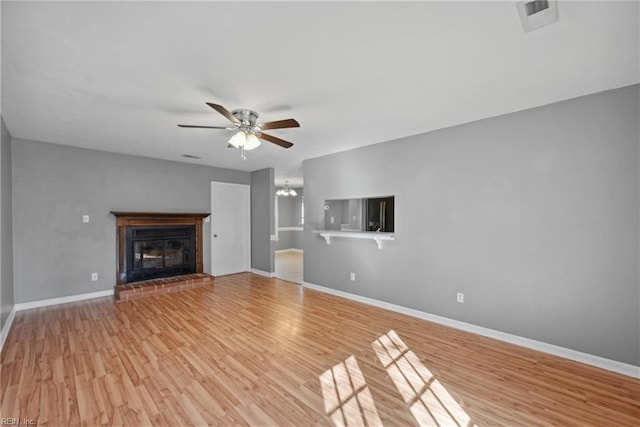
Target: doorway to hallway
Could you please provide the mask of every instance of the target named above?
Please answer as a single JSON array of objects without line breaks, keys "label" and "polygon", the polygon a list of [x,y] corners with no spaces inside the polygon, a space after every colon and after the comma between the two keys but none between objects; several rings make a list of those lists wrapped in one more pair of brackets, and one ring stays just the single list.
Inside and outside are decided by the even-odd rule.
[{"label": "doorway to hallway", "polygon": [[276,251],[275,256],[275,277],[279,279],[301,284],[303,280],[303,253],[301,250],[289,249],[290,250]]}]

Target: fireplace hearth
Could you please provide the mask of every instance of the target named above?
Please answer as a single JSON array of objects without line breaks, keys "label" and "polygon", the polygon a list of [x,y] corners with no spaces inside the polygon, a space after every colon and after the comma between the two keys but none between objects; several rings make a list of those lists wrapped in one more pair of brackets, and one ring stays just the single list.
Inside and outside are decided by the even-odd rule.
[{"label": "fireplace hearth", "polygon": [[202,243],[202,220],[209,213],[155,213],[133,212],[111,212],[116,218],[118,258],[117,269],[117,285],[153,279],[185,275],[203,272]]}]

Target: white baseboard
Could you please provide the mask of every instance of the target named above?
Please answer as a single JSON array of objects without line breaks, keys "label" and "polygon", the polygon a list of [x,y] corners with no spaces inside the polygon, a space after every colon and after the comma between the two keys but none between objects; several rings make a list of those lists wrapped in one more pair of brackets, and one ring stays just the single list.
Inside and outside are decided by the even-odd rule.
[{"label": "white baseboard", "polygon": [[640,378],[640,367],[554,345],[502,332],[479,326],[420,311],[374,299],[353,294],[310,283],[303,282],[303,287],[338,296],[359,302],[440,324],[517,345],[568,359],[586,364],[610,371],[636,378]]},{"label": "white baseboard", "polygon": [[11,310],[8,316],[5,324],[0,334],[0,353],[1,353],[13,322],[15,316],[16,310],[15,304]]},{"label": "white baseboard", "polygon": [[15,304],[15,310],[19,311],[36,308],[67,303],[90,299],[109,296],[114,296],[114,289],[108,289],[110,290],[99,291],[90,293],[74,295],[56,298],[41,300]]},{"label": "white baseboard", "polygon": [[277,254],[280,253],[290,252],[294,252],[303,253],[303,251],[302,249],[292,248],[288,248],[290,249],[285,249],[277,250],[273,251]]},{"label": "white baseboard", "polygon": [[250,270],[252,274],[253,273],[263,276],[271,278],[275,277],[275,272],[274,272],[271,273],[260,270],[251,268],[253,269]]}]

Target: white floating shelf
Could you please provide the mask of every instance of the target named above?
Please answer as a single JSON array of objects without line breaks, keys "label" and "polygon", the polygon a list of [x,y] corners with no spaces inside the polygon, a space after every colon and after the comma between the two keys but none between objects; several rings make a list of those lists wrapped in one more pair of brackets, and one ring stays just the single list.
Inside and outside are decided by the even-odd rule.
[{"label": "white floating shelf", "polygon": [[356,231],[323,230],[316,230],[312,232],[320,235],[326,241],[327,245],[331,245],[331,238],[334,237],[374,240],[376,243],[379,250],[382,250],[382,241],[387,240],[395,240],[395,235],[391,233]]}]

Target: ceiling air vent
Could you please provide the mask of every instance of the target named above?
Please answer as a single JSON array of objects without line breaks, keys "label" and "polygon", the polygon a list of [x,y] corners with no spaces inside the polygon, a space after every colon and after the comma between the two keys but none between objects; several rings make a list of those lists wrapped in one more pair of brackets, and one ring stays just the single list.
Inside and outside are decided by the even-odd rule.
[{"label": "ceiling air vent", "polygon": [[527,32],[552,23],[558,21],[557,6],[556,1],[544,0],[534,0],[530,1],[522,1],[517,3],[517,6],[522,24],[526,33]]}]

